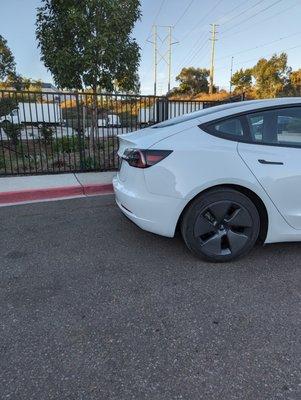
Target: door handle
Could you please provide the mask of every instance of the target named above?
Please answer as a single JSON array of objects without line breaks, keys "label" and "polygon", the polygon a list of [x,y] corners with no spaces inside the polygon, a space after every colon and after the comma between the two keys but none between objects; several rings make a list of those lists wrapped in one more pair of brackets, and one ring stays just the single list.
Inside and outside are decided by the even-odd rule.
[{"label": "door handle", "polygon": [[258,159],[258,162],[262,164],[277,165],[282,165],[285,163],[281,162],[273,161],[269,161],[262,159]]}]

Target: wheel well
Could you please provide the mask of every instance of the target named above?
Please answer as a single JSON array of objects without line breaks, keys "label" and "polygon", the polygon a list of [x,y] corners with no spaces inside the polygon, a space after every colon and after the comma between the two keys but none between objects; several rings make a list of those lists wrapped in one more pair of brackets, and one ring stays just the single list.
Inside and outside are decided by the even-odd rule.
[{"label": "wheel well", "polygon": [[268,215],[267,210],[263,202],[259,196],[251,190],[245,187],[239,185],[233,184],[223,184],[221,185],[217,185],[209,188],[199,193],[192,199],[188,203],[183,210],[179,218],[177,226],[177,230],[179,229],[183,216],[186,210],[194,199],[201,195],[214,189],[221,188],[229,188],[237,191],[243,194],[249,198],[253,203],[256,207],[258,211],[260,219],[260,230],[258,238],[260,242],[264,242],[266,238],[268,229]]}]

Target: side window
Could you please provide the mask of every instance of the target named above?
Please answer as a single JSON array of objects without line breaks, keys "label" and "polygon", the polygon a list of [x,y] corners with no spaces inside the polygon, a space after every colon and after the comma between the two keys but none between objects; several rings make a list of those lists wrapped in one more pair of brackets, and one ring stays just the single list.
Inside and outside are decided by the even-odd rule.
[{"label": "side window", "polygon": [[263,144],[275,144],[282,145],[301,146],[301,107],[289,107],[285,108],[260,112],[247,115],[247,119],[251,135],[252,142],[259,142]]},{"label": "side window", "polygon": [[211,133],[222,136],[227,137],[227,135],[230,139],[232,136],[234,141],[238,137],[242,137],[243,135],[243,128],[241,122],[239,118],[233,118],[231,119],[227,119],[208,125],[208,129],[209,133]]},{"label": "side window", "polygon": [[262,135],[263,125],[264,119],[262,114],[253,114],[255,115],[250,115],[247,117],[249,125],[251,136],[253,141],[260,142],[262,141]]},{"label": "side window", "polygon": [[280,112],[277,117],[277,131],[278,143],[283,144],[292,144],[296,145],[301,146],[301,108],[298,107],[290,112]]}]

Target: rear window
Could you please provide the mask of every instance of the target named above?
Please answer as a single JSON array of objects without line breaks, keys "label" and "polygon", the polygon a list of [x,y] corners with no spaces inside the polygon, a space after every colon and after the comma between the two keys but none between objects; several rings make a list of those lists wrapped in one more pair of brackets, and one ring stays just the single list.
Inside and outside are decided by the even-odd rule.
[{"label": "rear window", "polygon": [[220,122],[212,126],[212,129],[216,130],[219,134],[220,133],[232,136],[242,136],[243,134],[243,130],[242,125],[240,119],[236,118],[232,119],[231,119]]},{"label": "rear window", "polygon": [[236,139],[241,138],[244,136],[244,132],[242,122],[240,117],[232,117],[234,118],[229,118],[214,122],[209,124],[205,124],[202,128],[203,129],[207,132],[214,135],[224,138],[232,140],[238,140]]}]

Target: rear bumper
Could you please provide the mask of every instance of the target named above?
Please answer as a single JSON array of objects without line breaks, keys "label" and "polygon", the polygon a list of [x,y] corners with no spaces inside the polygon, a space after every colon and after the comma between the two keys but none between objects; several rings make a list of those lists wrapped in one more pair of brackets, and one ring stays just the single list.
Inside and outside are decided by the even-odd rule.
[{"label": "rear bumper", "polygon": [[173,237],[174,235],[178,219],[183,207],[183,199],[174,198],[172,197],[155,195],[147,191],[143,174],[141,174],[139,185],[136,181],[135,187],[130,187],[128,182],[122,182],[118,175],[113,179],[113,186],[116,198],[116,203],[124,214],[132,221],[142,229],[167,237]]}]

